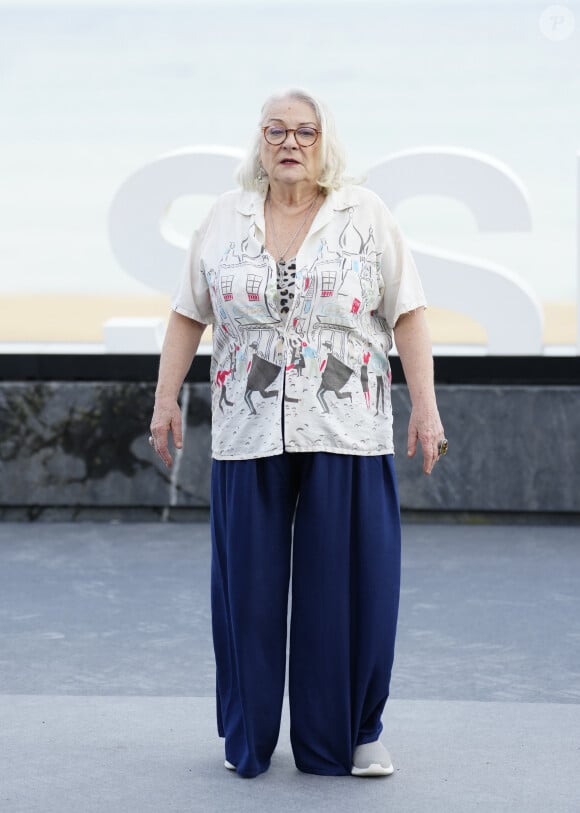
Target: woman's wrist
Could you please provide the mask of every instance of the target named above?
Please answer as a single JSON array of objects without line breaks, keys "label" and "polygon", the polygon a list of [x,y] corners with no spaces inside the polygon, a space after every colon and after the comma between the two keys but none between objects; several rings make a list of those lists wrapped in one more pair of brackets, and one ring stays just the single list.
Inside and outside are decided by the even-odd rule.
[{"label": "woman's wrist", "polygon": [[177,402],[180,390],[161,388],[157,387],[155,394],[155,403],[160,405],[163,404],[173,404]]}]

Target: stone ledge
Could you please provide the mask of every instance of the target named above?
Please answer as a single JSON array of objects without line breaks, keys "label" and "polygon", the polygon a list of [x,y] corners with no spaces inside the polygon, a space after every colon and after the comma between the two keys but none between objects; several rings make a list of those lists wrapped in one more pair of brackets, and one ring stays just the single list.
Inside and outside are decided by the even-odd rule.
[{"label": "stone ledge", "polygon": [[[186,383],[186,448],[179,465],[169,473],[151,452],[147,440],[155,384],[132,382],[9,382],[0,384],[0,517],[11,507],[40,513],[47,508],[86,511],[91,508],[146,509],[162,518],[172,509],[205,509],[209,504],[210,447],[210,392],[208,383]],[[405,386],[394,384],[395,445],[402,509],[407,511],[580,513],[580,386],[438,386],[438,400],[450,445],[449,455],[441,461],[431,478],[422,474],[420,456],[410,461],[405,455],[409,399]]]},{"label": "stone ledge", "polygon": [[439,463],[432,477],[421,476],[418,462],[405,459],[406,427],[409,411],[409,399],[405,387],[393,387],[393,408],[395,416],[395,448],[401,451],[396,457],[402,505],[407,509],[420,510],[542,512],[580,512],[580,387],[441,386],[437,388],[438,404],[449,442],[449,454]]}]

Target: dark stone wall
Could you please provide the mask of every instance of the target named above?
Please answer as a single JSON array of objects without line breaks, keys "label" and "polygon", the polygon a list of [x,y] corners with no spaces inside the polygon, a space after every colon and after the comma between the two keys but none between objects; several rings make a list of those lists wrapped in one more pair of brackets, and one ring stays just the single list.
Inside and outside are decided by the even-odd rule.
[{"label": "dark stone wall", "polygon": [[149,383],[98,382],[61,382],[21,383],[0,384],[0,506],[177,506],[202,507],[208,505],[210,442],[210,397],[208,384],[187,384],[188,405],[185,432],[187,452],[172,470],[167,470],[150,448],[147,439],[156,385]]},{"label": "dark stone wall", "polygon": [[482,386],[449,385],[437,388],[438,404],[449,442],[449,451],[430,477],[421,476],[418,465],[406,459],[406,425],[409,413],[409,400],[406,388],[399,386],[394,388],[393,405],[395,416],[395,447],[400,452],[396,456],[402,505],[408,509],[489,512],[580,512],[580,387]]},{"label": "dark stone wall", "polygon": [[[210,448],[210,396],[208,383],[185,384],[186,420],[185,451],[172,471],[167,471],[150,449],[147,441],[155,384],[132,382],[9,382],[0,384],[0,513],[11,507],[34,507],[36,512],[55,507],[100,508],[207,508],[209,501]],[[473,386],[443,385],[438,388],[438,401],[450,448],[429,478],[421,473],[421,455],[412,461],[406,458],[406,443],[409,397],[404,385],[393,385],[396,457],[402,508],[418,511],[500,512],[580,512],[580,386]]]}]

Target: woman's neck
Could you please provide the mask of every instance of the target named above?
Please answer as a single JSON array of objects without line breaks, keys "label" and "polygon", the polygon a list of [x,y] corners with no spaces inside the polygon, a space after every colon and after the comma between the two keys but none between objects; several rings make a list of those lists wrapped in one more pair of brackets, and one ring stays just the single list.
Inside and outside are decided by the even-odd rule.
[{"label": "woman's neck", "polygon": [[271,183],[269,189],[268,194],[271,204],[280,209],[290,209],[294,211],[299,211],[308,208],[321,191],[317,184],[306,183],[302,184],[289,184]]}]

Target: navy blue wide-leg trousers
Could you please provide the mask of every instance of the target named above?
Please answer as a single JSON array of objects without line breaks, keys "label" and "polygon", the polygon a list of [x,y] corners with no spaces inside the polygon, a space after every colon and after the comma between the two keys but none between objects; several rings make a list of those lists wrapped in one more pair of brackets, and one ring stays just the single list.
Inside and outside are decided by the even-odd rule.
[{"label": "navy blue wide-leg trousers", "polygon": [[212,461],[211,490],[212,573],[211,578],[212,624],[217,673],[217,718],[219,735],[225,738],[225,754],[241,776],[253,777],[267,770],[279,735],[285,680],[289,583],[292,576],[289,664],[289,693],[292,751],[299,771],[324,775],[350,775],[354,747],[378,739],[382,729],[381,717],[389,692],[399,602],[401,544],[399,502],[392,455],[374,456],[285,452],[278,456],[238,461]]}]

